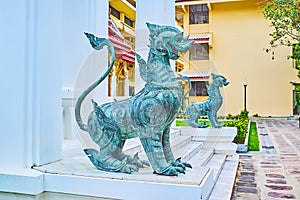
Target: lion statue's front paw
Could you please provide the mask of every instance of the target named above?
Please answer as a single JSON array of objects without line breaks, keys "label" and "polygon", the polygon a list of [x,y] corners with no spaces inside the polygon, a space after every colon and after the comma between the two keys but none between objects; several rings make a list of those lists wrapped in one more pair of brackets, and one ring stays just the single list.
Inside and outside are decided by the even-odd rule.
[{"label": "lion statue's front paw", "polygon": [[171,176],[178,176],[180,172],[181,173],[185,174],[186,167],[191,168],[193,167],[188,163],[182,162],[181,163],[181,158],[179,158],[177,159],[171,163],[171,165],[167,167],[160,172],[158,172],[154,171],[154,174],[157,174]]},{"label": "lion statue's front paw", "polygon": [[173,166],[180,167],[184,169],[185,171],[186,167],[191,168],[192,168],[191,164],[185,162],[181,162],[181,157],[178,158],[173,162],[172,163]]}]

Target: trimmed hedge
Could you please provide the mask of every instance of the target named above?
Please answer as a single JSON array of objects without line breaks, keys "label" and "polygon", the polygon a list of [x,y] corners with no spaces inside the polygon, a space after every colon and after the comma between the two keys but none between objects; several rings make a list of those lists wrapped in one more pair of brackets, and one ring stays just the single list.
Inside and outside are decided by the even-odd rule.
[{"label": "trimmed hedge", "polygon": [[247,133],[248,126],[249,120],[248,113],[250,112],[246,111],[241,111],[241,113],[236,117],[237,119],[230,121],[225,125],[228,127],[236,127],[237,129],[237,134],[234,139],[233,142],[239,144],[243,144],[245,140]]}]

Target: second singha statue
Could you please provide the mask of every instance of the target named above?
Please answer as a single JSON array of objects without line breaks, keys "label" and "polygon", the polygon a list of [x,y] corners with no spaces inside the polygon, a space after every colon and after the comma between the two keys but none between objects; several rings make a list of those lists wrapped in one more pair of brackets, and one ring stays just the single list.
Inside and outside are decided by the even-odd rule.
[{"label": "second singha statue", "polygon": [[186,109],[186,114],[189,118],[187,122],[191,126],[197,128],[204,128],[208,126],[201,124],[197,123],[200,116],[205,116],[207,115],[209,120],[211,123],[212,127],[217,128],[219,128],[223,126],[223,125],[218,122],[217,117],[217,113],[221,106],[223,102],[223,98],[221,95],[219,87],[227,86],[229,83],[225,77],[221,75],[211,74],[213,81],[211,85],[212,86],[207,87],[207,89],[209,97],[206,101],[194,103],[190,104]]},{"label": "second singha statue", "polygon": [[192,45],[194,41],[188,41],[188,37],[184,36],[178,29],[170,26],[163,26],[147,23],[147,26],[150,32],[150,49],[147,62],[136,53],[136,57],[140,67],[140,74],[142,78],[146,83],[145,87],[134,96],[126,100],[108,103],[100,105],[93,101],[94,109],[89,116],[87,125],[83,122],[80,113],[81,105],[86,96],[106,78],[113,66],[115,57],[114,48],[108,39],[98,38],[91,34],[86,34],[93,48],[100,51],[106,45],[111,53],[110,65],[106,72],[94,83],[81,94],[76,103],[75,112],[77,123],[82,130],[87,131],[94,142],[99,146],[99,150],[93,149],[86,149],[84,150],[96,168],[107,171],[130,173],[150,164],[146,161],[140,160],[137,154],[132,157],[121,152],[127,138],[139,137],[149,161],[156,174],[172,176],[176,176],[180,173],[185,173],[186,167],[191,167],[191,165],[174,158],[170,145],[170,127],[179,111],[183,97],[183,90],[170,66],[169,59],[175,60],[179,58],[178,53],[185,53]]}]

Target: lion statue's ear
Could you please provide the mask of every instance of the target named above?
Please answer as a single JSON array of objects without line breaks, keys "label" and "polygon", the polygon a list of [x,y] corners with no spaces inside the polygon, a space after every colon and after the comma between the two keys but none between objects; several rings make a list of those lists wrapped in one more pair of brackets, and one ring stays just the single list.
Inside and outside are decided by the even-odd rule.
[{"label": "lion statue's ear", "polygon": [[215,79],[217,75],[213,73],[211,73],[212,78]]},{"label": "lion statue's ear", "polygon": [[160,27],[159,25],[149,23],[148,21],[146,24],[148,28],[150,31],[151,32],[152,32],[156,29]]}]

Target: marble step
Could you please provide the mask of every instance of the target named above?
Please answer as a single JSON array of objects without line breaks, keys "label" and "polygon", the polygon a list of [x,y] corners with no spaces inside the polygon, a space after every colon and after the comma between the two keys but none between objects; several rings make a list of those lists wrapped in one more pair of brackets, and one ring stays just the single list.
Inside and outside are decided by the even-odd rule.
[{"label": "marble step", "polygon": [[170,140],[172,140],[172,139],[177,137],[177,136],[181,135],[181,133],[179,129],[175,129],[171,128],[170,133]]},{"label": "marble step", "polygon": [[214,175],[214,182],[216,183],[222,170],[225,163],[226,159],[227,156],[224,154],[214,154],[207,164],[206,166],[211,167],[209,168],[213,169]]},{"label": "marble step", "polygon": [[199,152],[203,147],[203,142],[196,142],[190,141],[189,143],[181,148],[172,151],[174,155],[176,159],[177,158],[181,157],[182,161],[187,162],[199,153]]},{"label": "marble step", "polygon": [[171,144],[171,148],[174,154],[178,151],[183,151],[181,150],[186,149],[187,146],[190,145],[191,141],[191,137],[187,136],[177,136],[176,138],[172,138],[170,142]]},{"label": "marble step", "polygon": [[225,162],[219,175],[217,181],[216,179],[215,184],[209,197],[209,200],[230,200],[236,176],[236,172],[238,167],[238,156],[236,157],[227,157]]},{"label": "marble step", "polygon": [[189,158],[188,162],[193,165],[206,166],[207,164],[213,156],[214,154],[214,150],[215,149],[211,148],[204,147],[200,149],[197,154],[190,159]]},{"label": "marble step", "polygon": [[[171,147],[173,152],[175,152],[177,149],[187,145],[191,140],[191,136],[180,136],[180,131],[171,129],[170,138]],[[143,148],[139,138],[134,138],[126,140],[123,150],[123,152],[130,155],[134,155],[136,153],[143,153]]]},{"label": "marble step", "polygon": [[198,165],[205,166],[211,168],[214,172],[214,182],[216,182],[223,168],[224,162],[225,164],[226,158],[227,156],[224,154],[215,154],[213,149],[200,149],[202,150],[198,151],[197,155],[193,156],[188,162],[193,165]]},{"label": "marble step", "polygon": [[[135,153],[139,153],[139,154],[144,152],[142,145],[138,137],[133,139],[128,139],[130,140],[126,141],[123,149],[123,152],[130,155],[134,155]],[[172,150],[175,151],[187,145],[191,142],[191,137],[187,136],[180,136],[175,138],[174,138],[170,141]]]},{"label": "marble step", "polygon": [[139,153],[139,154],[143,152],[142,145],[139,139],[140,138],[134,138],[126,140],[125,144],[123,148],[123,152],[130,155],[134,155],[135,153]]},{"label": "marble step", "polygon": [[[180,136],[174,139],[174,142],[171,142],[172,150],[173,153],[175,158],[179,158],[179,157],[185,162],[189,160],[193,157],[197,155],[200,150],[202,149],[203,143],[201,142],[195,142],[191,141],[189,137],[188,138],[184,136]],[[145,160],[147,160],[147,156],[145,154],[143,150],[142,151],[139,155],[140,159]],[[175,149],[174,147],[173,145],[175,145]]]}]

